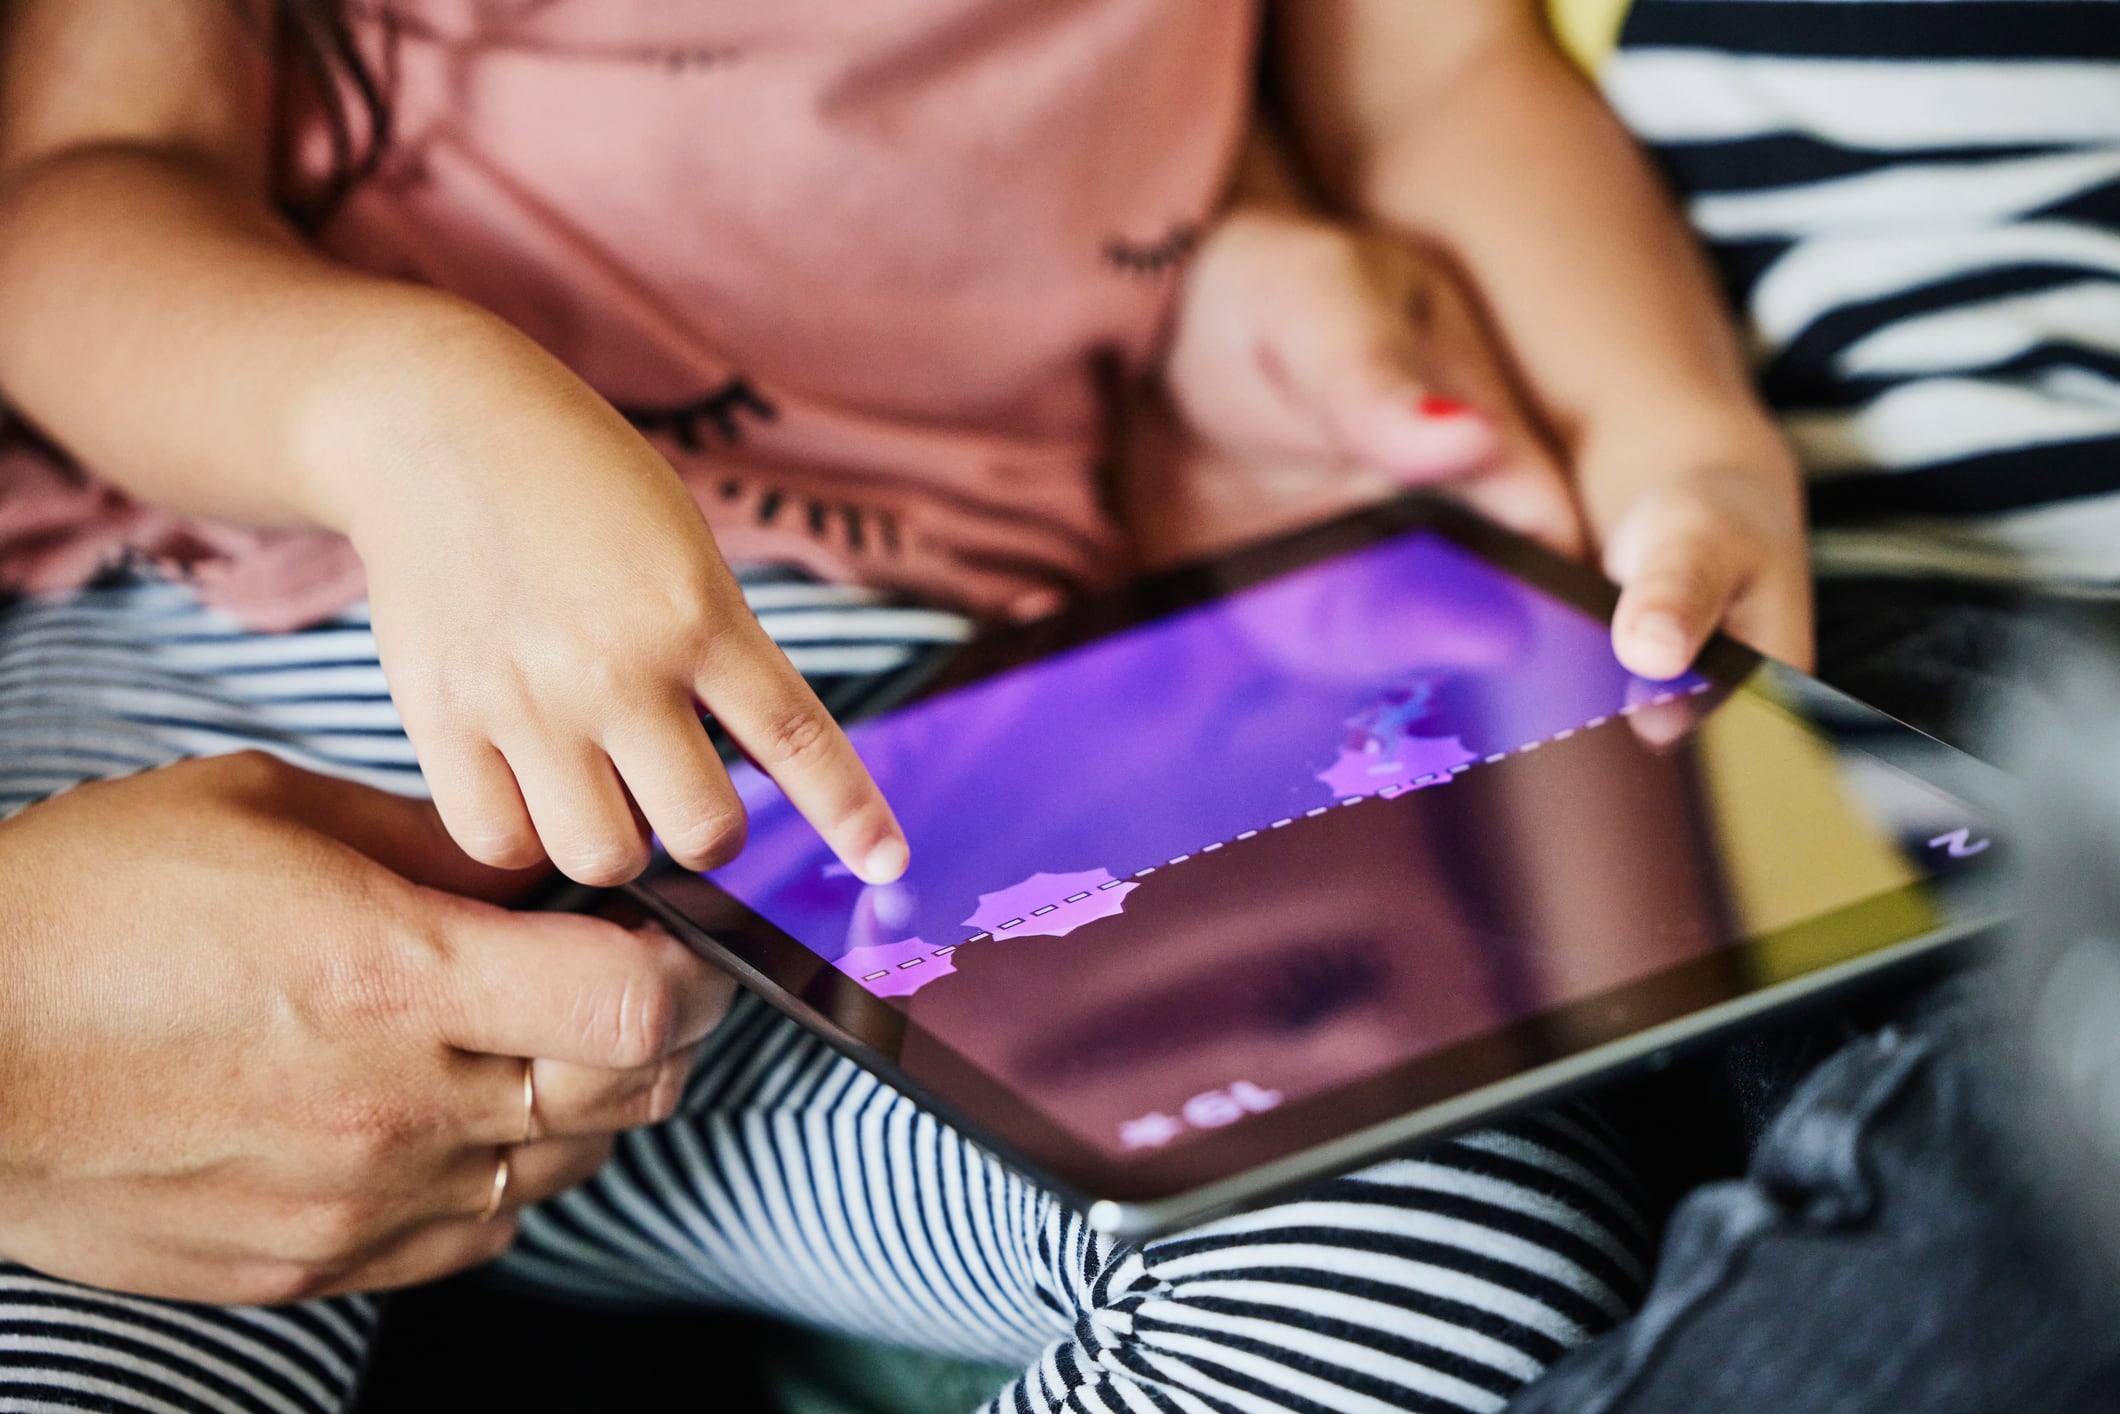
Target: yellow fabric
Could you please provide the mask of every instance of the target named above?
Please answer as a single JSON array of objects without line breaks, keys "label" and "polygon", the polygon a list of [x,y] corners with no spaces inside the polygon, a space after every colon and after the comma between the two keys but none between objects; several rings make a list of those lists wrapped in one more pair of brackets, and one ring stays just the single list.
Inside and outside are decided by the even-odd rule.
[{"label": "yellow fabric", "polygon": [[1549,23],[1561,45],[1586,73],[1594,76],[1616,47],[1631,0],[1546,0]]},{"label": "yellow fabric", "polygon": [[[1759,681],[1757,692],[1734,696],[1697,728],[1694,739],[1708,810],[1721,851],[1729,903],[1744,936],[1759,938],[1917,883],[1922,879],[1888,831],[1847,796],[1834,746],[1814,734],[1792,710],[1774,700],[1773,679]],[[1786,828],[1790,821],[1803,821],[1801,831]]]}]

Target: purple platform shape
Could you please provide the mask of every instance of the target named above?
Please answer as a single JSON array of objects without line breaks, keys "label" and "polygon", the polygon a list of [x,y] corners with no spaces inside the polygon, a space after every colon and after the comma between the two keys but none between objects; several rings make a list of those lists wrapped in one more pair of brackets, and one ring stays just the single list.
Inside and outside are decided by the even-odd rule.
[{"label": "purple platform shape", "polygon": [[929,982],[955,972],[952,955],[934,955],[934,949],[919,937],[898,942],[854,948],[835,960],[834,966],[878,997],[910,996]]},{"label": "purple platform shape", "polygon": [[1133,882],[1115,883],[1109,869],[1066,873],[1035,873],[1023,881],[994,892],[979,895],[979,906],[964,924],[1002,939],[1030,936],[1065,936],[1084,924],[1121,913],[1124,897],[1138,886]]},{"label": "purple platform shape", "polygon": [[1477,760],[1478,756],[1456,737],[1413,737],[1400,737],[1393,752],[1388,755],[1365,746],[1343,747],[1334,765],[1316,776],[1339,799],[1371,795],[1391,786],[1408,787],[1424,775],[1436,775],[1447,781],[1450,768]]}]

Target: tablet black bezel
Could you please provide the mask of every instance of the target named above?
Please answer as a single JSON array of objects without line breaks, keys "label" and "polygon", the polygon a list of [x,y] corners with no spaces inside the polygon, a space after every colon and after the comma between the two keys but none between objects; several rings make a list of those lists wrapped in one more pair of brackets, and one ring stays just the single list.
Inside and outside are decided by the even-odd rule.
[{"label": "tablet black bezel", "polygon": [[[924,1048],[952,1058],[947,1078],[915,1079],[898,1062],[913,1020],[708,880],[663,863],[627,891],[693,946],[709,952],[768,1000],[1031,1175],[1079,1202],[1158,1203],[1355,1131],[1765,990],[1740,980],[1757,970],[1763,950],[1800,940],[1827,959],[1804,976],[1907,940],[1904,929],[1885,931],[1869,920],[1893,913],[1893,902],[1932,883],[1920,881],[1766,937],[1747,939],[1581,1002],[1555,1007],[1364,1079],[1147,1155],[1115,1159],[1044,1117],[1035,1106],[923,1030]],[[1412,493],[1305,530],[1090,597],[1049,618],[983,634],[884,703],[864,703],[863,717],[921,700],[1383,540],[1418,531],[1433,531],[1485,561],[1600,620],[1609,621],[1619,591],[1599,575],[1431,495]],[[1740,689],[1758,671],[1788,673],[1743,645],[1718,634],[1694,666],[1719,695]],[[1850,709],[1883,721],[1882,715],[1831,692]]]}]

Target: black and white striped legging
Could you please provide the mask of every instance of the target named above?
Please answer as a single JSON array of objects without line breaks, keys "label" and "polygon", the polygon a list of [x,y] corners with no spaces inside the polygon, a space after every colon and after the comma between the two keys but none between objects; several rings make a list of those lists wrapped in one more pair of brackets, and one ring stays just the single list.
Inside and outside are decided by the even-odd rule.
[{"label": "black and white striped legging", "polygon": [[[1649,1238],[1610,1136],[1587,1111],[1553,1112],[1452,1140],[1283,1202],[1138,1248],[1103,1242],[1070,1209],[748,996],[709,1042],[677,1119],[624,1137],[607,1167],[584,1188],[528,1211],[504,1273],[543,1290],[622,1301],[739,1306],[882,1341],[1025,1367],[992,1411],[1323,1411],[1492,1410],[1562,1352],[1615,1322],[1639,1294]],[[132,583],[0,610],[0,814],[79,783],[191,756],[259,747],[302,765],[406,793],[421,789],[413,754],[387,697],[364,612],[298,634],[251,636],[169,584]],[[379,1302],[362,1296],[281,1308],[201,1308],[95,1292],[0,1263],[0,1409],[324,1411],[344,1407],[356,1386]],[[953,615],[886,604],[863,592],[759,573],[745,583],[760,620],[832,701],[965,631]]]}]

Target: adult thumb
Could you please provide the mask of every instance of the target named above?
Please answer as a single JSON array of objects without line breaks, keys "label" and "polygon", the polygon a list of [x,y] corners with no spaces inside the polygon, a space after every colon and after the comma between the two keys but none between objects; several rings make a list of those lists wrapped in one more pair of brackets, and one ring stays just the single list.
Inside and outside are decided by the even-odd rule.
[{"label": "adult thumb", "polygon": [[1277,352],[1283,379],[1294,399],[1312,415],[1328,452],[1405,485],[1459,480],[1490,467],[1501,452],[1502,436],[1494,418],[1425,375],[1410,318],[1380,290],[1350,272],[1335,280],[1346,287],[1318,292],[1310,303],[1311,317],[1286,325]]},{"label": "adult thumb", "polygon": [[510,871],[482,864],[464,853],[450,836],[431,802],[420,798],[396,795],[363,784],[288,767],[273,776],[265,803],[271,810],[340,842],[412,883],[497,904],[516,900],[552,873],[548,864]]}]

